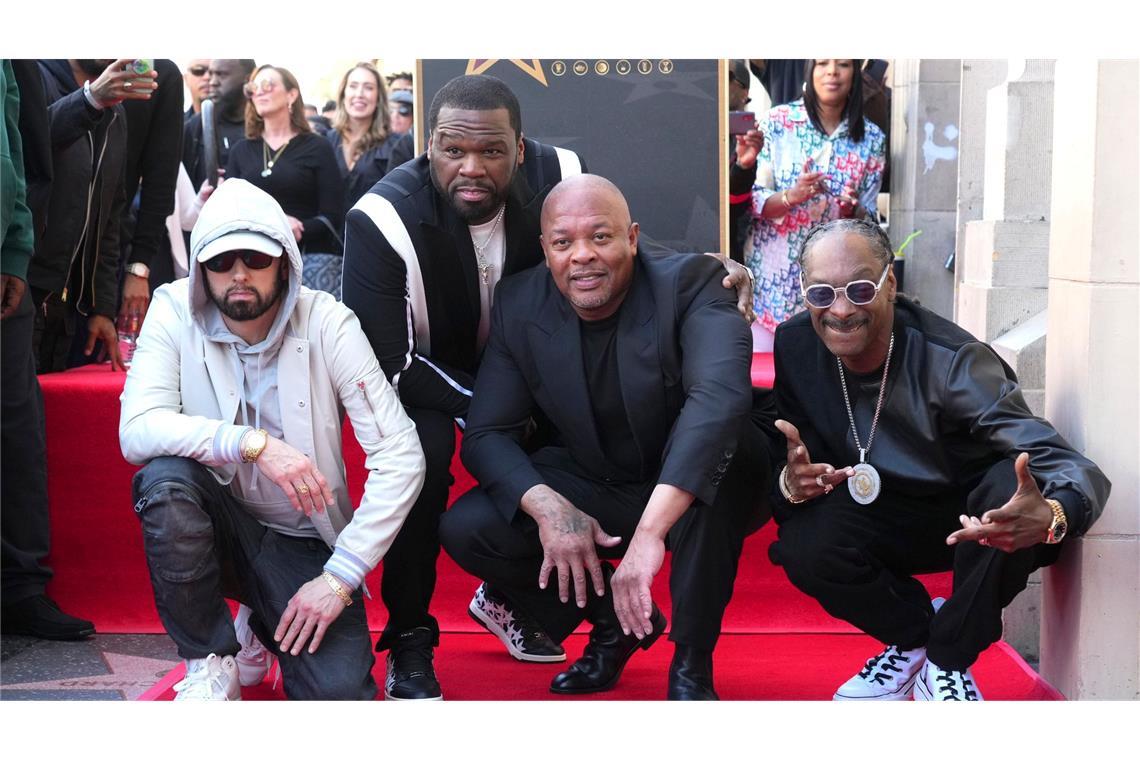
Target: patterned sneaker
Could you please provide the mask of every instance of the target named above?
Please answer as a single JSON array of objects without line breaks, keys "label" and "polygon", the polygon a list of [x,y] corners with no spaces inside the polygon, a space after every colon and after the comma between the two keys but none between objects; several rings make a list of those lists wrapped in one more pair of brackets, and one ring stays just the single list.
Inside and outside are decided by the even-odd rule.
[{"label": "patterned sneaker", "polygon": [[893,645],[887,647],[882,653],[868,660],[862,670],[842,685],[833,696],[835,701],[904,701],[909,699],[925,663],[925,648],[902,650]]},{"label": "patterned sneaker", "polygon": [[229,655],[220,657],[212,653],[205,658],[186,660],[186,677],[172,688],[178,693],[174,700],[233,701],[241,701],[241,695],[237,664],[234,657]]},{"label": "patterned sneaker", "polygon": [[915,684],[914,697],[916,701],[984,701],[984,700],[973,679],[971,671],[944,670],[931,661],[927,660],[925,668]]},{"label": "patterned sneaker", "polygon": [[483,583],[477,590],[468,608],[469,615],[483,627],[500,639],[514,658],[527,662],[562,662],[566,660],[566,654],[562,647],[551,639],[531,617],[521,610],[514,609],[506,599],[495,593],[487,583]]},{"label": "patterned sneaker", "polygon": [[256,686],[264,680],[275,657],[260,641],[250,627],[249,622],[252,610],[244,605],[240,605],[234,624],[236,637],[242,648],[235,658],[239,668],[239,677],[241,686]]}]

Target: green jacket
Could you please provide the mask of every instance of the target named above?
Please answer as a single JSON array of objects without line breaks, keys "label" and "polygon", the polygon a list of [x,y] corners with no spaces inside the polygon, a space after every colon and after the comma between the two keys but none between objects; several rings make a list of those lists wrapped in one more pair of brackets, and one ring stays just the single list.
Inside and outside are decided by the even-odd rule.
[{"label": "green jacket", "polygon": [[26,280],[28,265],[34,250],[34,236],[31,212],[26,204],[26,193],[21,135],[18,130],[19,112],[19,95],[10,61],[4,58],[0,72],[0,100],[3,104],[4,128],[0,133],[0,219],[0,273]]}]

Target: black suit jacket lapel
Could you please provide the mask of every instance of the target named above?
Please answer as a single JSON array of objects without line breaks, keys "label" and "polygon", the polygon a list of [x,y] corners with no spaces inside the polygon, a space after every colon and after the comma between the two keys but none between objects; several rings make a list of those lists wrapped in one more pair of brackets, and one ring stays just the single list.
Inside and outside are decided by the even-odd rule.
[{"label": "black suit jacket lapel", "polygon": [[621,390],[628,422],[639,449],[639,454],[643,467],[651,469],[657,464],[657,456],[647,457],[647,451],[658,451],[666,435],[665,424],[669,422],[658,347],[657,323],[655,318],[656,306],[648,278],[635,259],[635,272],[633,284],[622,307],[617,336],[617,351]]}]

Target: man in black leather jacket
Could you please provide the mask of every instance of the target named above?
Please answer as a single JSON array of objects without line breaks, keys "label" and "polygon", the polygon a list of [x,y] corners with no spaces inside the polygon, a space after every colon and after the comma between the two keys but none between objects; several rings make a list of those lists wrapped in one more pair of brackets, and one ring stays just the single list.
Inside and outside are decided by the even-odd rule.
[{"label": "man in black leather jacket", "polygon": [[[769,552],[796,586],[819,601],[827,611],[888,645],[835,693],[842,700],[939,700],[981,700],[968,668],[1001,634],[1001,611],[1022,590],[1033,570],[1056,561],[1064,535],[1085,533],[1101,512],[1111,485],[1096,465],[1074,450],[1050,424],[1029,411],[1013,371],[989,347],[955,325],[896,293],[889,240],[877,226],[854,220],[838,220],[816,228],[805,241],[800,259],[807,311],[780,325],[775,338],[777,424],[788,440],[787,465],[777,476],[781,494],[773,506],[780,534]],[[933,602],[914,574],[954,570],[953,595]]]}]

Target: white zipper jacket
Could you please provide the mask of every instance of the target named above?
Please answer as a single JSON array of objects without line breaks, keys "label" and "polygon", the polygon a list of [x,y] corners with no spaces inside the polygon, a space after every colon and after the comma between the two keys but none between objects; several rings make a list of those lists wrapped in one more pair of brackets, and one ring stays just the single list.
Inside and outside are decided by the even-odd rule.
[{"label": "white zipper jacket", "polygon": [[[264,342],[239,350],[260,352],[277,379],[276,393],[284,441],[314,460],[335,495],[337,506],[311,515],[312,524],[334,553],[327,567],[356,586],[382,560],[420,491],[424,475],[424,458],[415,427],[383,374],[354,313],[328,294],[301,286],[301,256],[284,213],[270,196],[241,180],[229,180],[204,205],[192,235],[191,262],[208,242],[234,230],[252,230],[272,237],[284,246],[291,269],[289,286],[276,321]],[[242,464],[233,445],[220,445],[223,438],[234,441],[234,423],[248,424],[243,404],[244,374],[233,341],[219,338],[217,309],[209,299],[200,268],[194,263],[187,278],[158,288],[145,319],[121,397],[120,442],[124,458],[137,465],[159,456],[183,456],[207,466],[221,484],[231,484],[239,467],[255,468],[257,464]],[[367,477],[363,499],[355,512],[348,496],[342,450],[342,424],[346,412],[366,457]],[[258,399],[244,401],[256,407]]]}]

